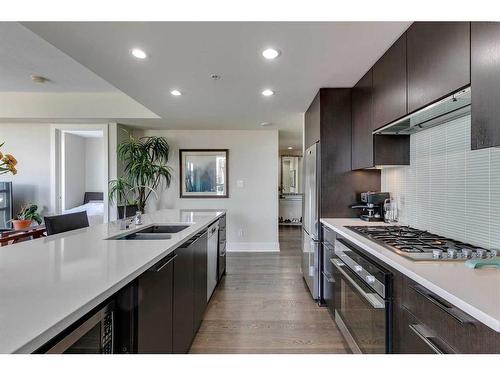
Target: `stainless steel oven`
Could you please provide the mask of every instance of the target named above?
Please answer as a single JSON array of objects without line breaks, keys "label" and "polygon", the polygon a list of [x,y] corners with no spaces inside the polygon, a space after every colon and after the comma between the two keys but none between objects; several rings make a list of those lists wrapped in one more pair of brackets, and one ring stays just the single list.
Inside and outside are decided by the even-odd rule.
[{"label": "stainless steel oven", "polygon": [[46,353],[53,354],[112,354],[114,342],[114,303],[109,303],[78,325],[48,350]]},{"label": "stainless steel oven", "polygon": [[376,263],[353,244],[339,236],[335,242],[335,256],[330,260],[333,265],[333,276],[335,280],[335,320],[353,353],[392,353],[392,274]]}]

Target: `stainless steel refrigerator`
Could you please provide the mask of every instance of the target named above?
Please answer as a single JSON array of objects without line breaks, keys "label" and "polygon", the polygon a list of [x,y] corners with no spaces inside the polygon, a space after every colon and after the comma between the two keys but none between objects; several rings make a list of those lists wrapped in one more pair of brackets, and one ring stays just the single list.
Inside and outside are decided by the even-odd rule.
[{"label": "stainless steel refrigerator", "polygon": [[312,295],[315,300],[319,299],[320,281],[319,276],[320,272],[319,261],[320,256],[319,205],[319,190],[319,142],[306,149],[304,160],[304,203],[303,226],[302,273]]}]

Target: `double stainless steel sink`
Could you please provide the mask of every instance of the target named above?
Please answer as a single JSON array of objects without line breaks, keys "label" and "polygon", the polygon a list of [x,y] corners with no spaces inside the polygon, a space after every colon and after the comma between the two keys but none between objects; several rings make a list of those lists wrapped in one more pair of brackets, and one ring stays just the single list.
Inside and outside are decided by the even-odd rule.
[{"label": "double stainless steel sink", "polygon": [[172,238],[172,234],[180,232],[188,228],[191,225],[179,224],[169,224],[165,225],[151,225],[147,227],[141,229],[135,232],[124,235],[121,235],[110,238],[116,240],[167,240]]}]

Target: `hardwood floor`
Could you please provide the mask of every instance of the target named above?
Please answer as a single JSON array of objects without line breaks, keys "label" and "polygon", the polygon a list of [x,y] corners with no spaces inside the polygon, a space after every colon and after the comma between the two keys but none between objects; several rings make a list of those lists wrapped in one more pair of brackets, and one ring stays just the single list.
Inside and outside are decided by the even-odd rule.
[{"label": "hardwood floor", "polygon": [[280,253],[228,253],[227,262],[227,274],[213,295],[206,312],[200,329],[191,348],[191,353],[343,353],[347,352],[341,335],[326,309],[318,306],[312,299],[303,281],[300,269],[301,259],[301,227],[281,227],[280,232]]}]

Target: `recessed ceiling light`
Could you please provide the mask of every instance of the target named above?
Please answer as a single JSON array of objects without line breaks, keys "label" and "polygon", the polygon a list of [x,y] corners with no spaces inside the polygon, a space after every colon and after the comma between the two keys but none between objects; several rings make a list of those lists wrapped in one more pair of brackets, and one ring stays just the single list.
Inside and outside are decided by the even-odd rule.
[{"label": "recessed ceiling light", "polygon": [[262,91],[262,95],[265,96],[271,96],[275,94],[276,93],[272,90],[270,89],[266,89]]},{"label": "recessed ceiling light", "polygon": [[176,96],[181,96],[182,94],[179,90],[175,89],[170,91],[171,95]]},{"label": "recessed ceiling light", "polygon": [[289,145],[288,150],[292,150],[294,148],[290,146]]},{"label": "recessed ceiling light", "polygon": [[145,59],[147,58],[147,54],[142,50],[137,48],[135,48],[131,50],[131,54],[135,57],[139,59]]},{"label": "recessed ceiling light", "polygon": [[263,122],[259,124],[264,127],[269,126],[273,124],[272,122]]},{"label": "recessed ceiling light", "polygon": [[31,75],[30,77],[33,82],[36,83],[42,84],[47,82],[48,80],[47,78],[42,76],[36,75]]},{"label": "recessed ceiling light", "polygon": [[277,58],[280,54],[280,51],[276,49],[272,48],[268,48],[263,51],[262,52],[263,57],[270,60]]}]

